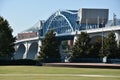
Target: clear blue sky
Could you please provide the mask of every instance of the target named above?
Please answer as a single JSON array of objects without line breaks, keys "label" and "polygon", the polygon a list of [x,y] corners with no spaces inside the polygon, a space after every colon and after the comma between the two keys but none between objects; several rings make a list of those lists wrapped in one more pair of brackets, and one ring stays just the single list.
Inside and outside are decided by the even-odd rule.
[{"label": "clear blue sky", "polygon": [[77,10],[81,8],[105,8],[109,9],[110,14],[109,15],[109,19],[112,19],[112,16],[114,12],[117,16],[117,18],[120,18],[120,0],[0,0],[0,16],[2,16],[6,19],[7,19],[10,25],[10,27],[11,25],[14,31],[13,33],[14,37],[18,33],[32,26],[39,20],[45,20],[53,13],[60,9],[61,10],[66,10],[64,9],[73,10]]}]

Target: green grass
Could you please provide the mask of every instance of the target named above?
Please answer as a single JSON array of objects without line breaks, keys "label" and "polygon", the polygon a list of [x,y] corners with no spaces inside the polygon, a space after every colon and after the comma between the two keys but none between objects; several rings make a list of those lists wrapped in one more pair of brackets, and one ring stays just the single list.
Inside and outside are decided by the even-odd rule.
[{"label": "green grass", "polygon": [[59,77],[54,77],[42,76],[36,77],[32,76],[29,76],[25,77],[0,77],[0,80],[120,80],[120,78],[97,78],[99,77],[95,78],[94,76],[94,78],[88,77],[63,77],[65,76],[61,77],[63,76]]},{"label": "green grass", "polygon": [[[67,75],[63,76],[54,76],[54,74],[72,74],[79,75],[77,74],[81,75],[79,74],[95,75],[105,75],[112,76],[110,75],[115,76],[120,76],[120,69],[105,69],[89,68],[74,68],[58,67],[53,67],[37,66],[0,66],[0,74],[3,74],[1,75],[0,76],[0,80],[97,80],[95,79],[100,80],[120,80],[120,77],[97,77],[81,76],[65,76]],[[11,75],[6,75],[8,74],[13,74]],[[49,74],[53,76],[48,76]],[[24,75],[24,74],[28,74],[29,75]],[[45,75],[42,75],[43,74]]]}]

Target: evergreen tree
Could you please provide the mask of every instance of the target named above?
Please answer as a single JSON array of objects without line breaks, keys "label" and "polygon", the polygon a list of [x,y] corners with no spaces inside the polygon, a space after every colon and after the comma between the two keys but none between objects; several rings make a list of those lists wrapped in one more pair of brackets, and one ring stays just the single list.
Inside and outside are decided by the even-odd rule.
[{"label": "evergreen tree", "polygon": [[101,48],[101,43],[102,43],[100,38],[97,38],[94,43],[93,41],[91,44],[89,57],[92,58],[99,58],[99,52]]},{"label": "evergreen tree", "polygon": [[13,30],[12,29],[9,25],[8,21],[4,19],[4,18],[0,16],[0,57],[12,57],[15,50],[14,49],[14,45],[15,39],[12,34]]},{"label": "evergreen tree", "polygon": [[45,37],[42,42],[42,46],[39,48],[41,49],[40,54],[40,59],[41,59],[45,62],[59,62],[60,60],[59,46],[57,41],[55,37],[54,31],[53,30],[49,31],[48,33],[46,33]]},{"label": "evergreen tree", "polygon": [[62,48],[63,53],[69,53],[70,49],[70,46],[68,45],[68,41],[66,40],[67,41],[63,41],[61,42]]},{"label": "evergreen tree", "polygon": [[111,32],[107,35],[109,36],[105,38],[103,42],[103,46],[101,47],[100,56],[103,57],[105,56],[109,58],[115,58],[116,55],[118,51],[117,43],[115,39],[116,38],[114,33],[112,32]]},{"label": "evergreen tree", "polygon": [[91,40],[88,34],[84,32],[81,32],[81,33],[73,46],[72,51],[72,53],[71,60],[74,61],[74,58],[76,60],[80,58],[85,58],[89,56],[87,56],[90,52],[89,53],[90,44],[90,40]]},{"label": "evergreen tree", "polygon": [[118,49],[117,58],[120,59],[120,40],[119,42]]}]

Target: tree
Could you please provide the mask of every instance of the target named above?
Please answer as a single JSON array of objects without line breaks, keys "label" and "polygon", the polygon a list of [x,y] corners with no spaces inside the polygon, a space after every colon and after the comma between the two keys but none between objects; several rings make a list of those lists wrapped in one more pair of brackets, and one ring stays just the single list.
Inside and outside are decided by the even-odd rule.
[{"label": "tree", "polygon": [[71,61],[72,59],[74,62],[74,58],[75,60],[81,58],[86,58],[87,56],[90,52],[89,53],[90,40],[91,40],[88,34],[84,32],[81,32],[81,33],[73,46],[72,51]]},{"label": "tree", "polygon": [[68,44],[68,40],[64,41],[61,42],[62,48],[62,52],[67,53],[69,53],[70,49],[70,46]]},{"label": "tree", "polygon": [[119,42],[118,49],[117,58],[120,59],[120,40]]},{"label": "tree", "polygon": [[0,57],[12,57],[15,50],[14,49],[15,36],[14,38],[12,34],[13,31],[11,27],[9,25],[8,21],[4,19],[4,18],[0,16]]},{"label": "tree", "polygon": [[103,46],[101,47],[100,54],[101,57],[105,57],[105,56],[109,58],[115,58],[116,55],[118,51],[117,42],[115,39],[116,38],[114,33],[112,32],[111,32],[107,35],[109,36],[105,38],[103,42]]},{"label": "tree", "polygon": [[62,49],[65,50],[68,48],[68,44],[67,39],[66,41],[62,41],[61,43],[62,45]]},{"label": "tree", "polygon": [[99,58],[99,52],[101,48],[101,43],[102,43],[100,38],[95,38],[97,39],[93,42],[91,42],[90,52],[89,57],[92,58]]},{"label": "tree", "polygon": [[53,30],[49,31],[48,33],[46,33],[45,37],[42,42],[42,46],[40,48],[41,50],[39,54],[40,54],[40,59],[45,62],[59,62],[60,60],[59,46],[59,45],[55,37],[54,31]]}]

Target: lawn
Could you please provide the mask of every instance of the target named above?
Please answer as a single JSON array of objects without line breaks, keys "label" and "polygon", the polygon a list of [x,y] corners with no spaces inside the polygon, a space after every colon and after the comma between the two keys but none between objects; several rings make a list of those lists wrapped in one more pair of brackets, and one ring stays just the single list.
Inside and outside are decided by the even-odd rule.
[{"label": "lawn", "polygon": [[53,67],[37,66],[0,66],[0,80],[97,80],[95,79],[100,80],[120,80],[120,69],[105,69],[89,68],[74,68],[58,67]]}]

